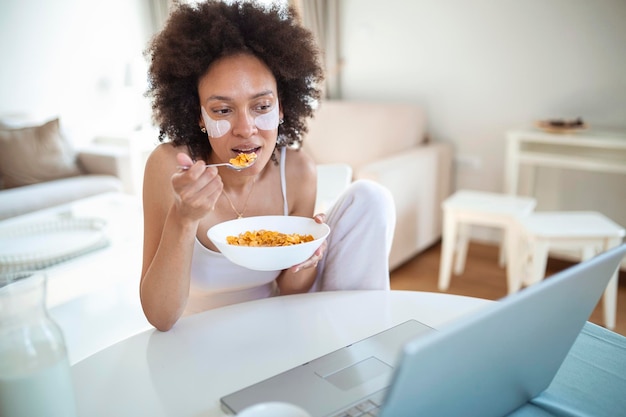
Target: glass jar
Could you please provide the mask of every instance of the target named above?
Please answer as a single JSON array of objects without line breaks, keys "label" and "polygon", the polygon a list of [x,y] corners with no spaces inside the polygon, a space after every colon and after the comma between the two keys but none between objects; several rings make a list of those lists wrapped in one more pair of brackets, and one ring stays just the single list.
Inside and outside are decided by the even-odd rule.
[{"label": "glass jar", "polygon": [[66,347],[61,329],[49,316],[45,305],[46,295],[46,277],[43,271],[0,273],[0,417],[23,417],[41,416],[54,417],[76,417],[76,407],[71,374]]}]

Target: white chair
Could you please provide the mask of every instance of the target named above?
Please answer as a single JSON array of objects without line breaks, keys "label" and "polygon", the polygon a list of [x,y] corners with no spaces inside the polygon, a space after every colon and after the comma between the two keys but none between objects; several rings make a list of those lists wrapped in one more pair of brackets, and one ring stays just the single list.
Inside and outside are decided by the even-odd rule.
[{"label": "white chair", "polygon": [[[521,237],[524,251],[520,253],[527,259],[521,264],[524,285],[531,285],[542,280],[545,276],[546,266],[550,250],[574,251],[581,260],[586,260],[601,252],[620,245],[626,233],[623,227],[600,213],[592,211],[558,211],[556,212],[535,212],[525,217],[519,219]],[[617,270],[608,285],[603,296],[603,309],[605,326],[610,329],[614,328],[616,319],[618,272]]]},{"label": "white chair", "polygon": [[459,276],[464,270],[470,236],[470,225],[476,225],[500,228],[504,233],[504,238],[500,245],[500,265],[507,267],[507,284],[509,293],[514,293],[522,286],[517,273],[519,269],[517,263],[519,259],[515,257],[517,237],[515,229],[518,225],[516,219],[532,212],[536,205],[536,199],[528,197],[520,197],[488,192],[465,190],[459,190],[443,202],[443,233],[438,286],[441,291],[447,290],[449,286],[453,261],[456,255],[454,266],[454,274]]},{"label": "white chair", "polygon": [[335,163],[331,164],[317,164],[317,193],[315,209],[314,213],[318,213],[327,212],[339,196],[348,186],[352,181],[352,169],[350,165],[341,163]]}]

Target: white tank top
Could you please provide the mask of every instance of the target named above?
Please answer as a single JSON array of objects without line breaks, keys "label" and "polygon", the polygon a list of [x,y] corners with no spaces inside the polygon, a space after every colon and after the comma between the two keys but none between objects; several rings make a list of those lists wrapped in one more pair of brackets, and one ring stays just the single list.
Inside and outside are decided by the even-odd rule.
[{"label": "white tank top", "polygon": [[[276,294],[277,290],[275,280],[282,271],[254,271],[237,265],[231,262],[220,253],[211,250],[202,245],[196,236],[194,244],[191,266],[191,274],[189,298],[184,315],[196,313],[210,309],[236,303],[269,297]],[[286,150],[284,146],[281,150],[279,166],[284,215],[289,215],[286,194],[285,164]]]}]

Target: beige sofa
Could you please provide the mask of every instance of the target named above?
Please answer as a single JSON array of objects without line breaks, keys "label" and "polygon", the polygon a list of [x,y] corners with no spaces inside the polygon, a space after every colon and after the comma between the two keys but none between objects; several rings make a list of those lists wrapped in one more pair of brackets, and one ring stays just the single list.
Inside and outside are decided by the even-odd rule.
[{"label": "beige sofa", "polygon": [[353,179],[371,179],[383,185],[391,191],[396,204],[397,224],[390,259],[390,268],[394,269],[440,239],[442,223],[441,203],[451,192],[453,149],[451,144],[428,140],[424,110],[415,104],[330,100],[322,102],[314,118],[310,120],[308,133],[303,146],[319,164],[348,163],[353,169]]},{"label": "beige sofa", "polygon": [[98,194],[113,191],[122,191],[123,185],[118,174],[123,162],[118,154],[111,152],[75,151],[63,133],[58,118],[36,124],[21,120],[8,122],[0,117],[0,220],[65,203]]}]

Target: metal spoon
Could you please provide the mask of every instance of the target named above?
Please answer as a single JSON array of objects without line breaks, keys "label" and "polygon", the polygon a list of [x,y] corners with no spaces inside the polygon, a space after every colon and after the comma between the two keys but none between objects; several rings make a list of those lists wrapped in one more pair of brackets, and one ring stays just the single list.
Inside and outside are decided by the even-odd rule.
[{"label": "metal spoon", "polygon": [[[246,165],[235,165],[229,162],[224,163],[208,164],[204,166],[206,167],[214,167],[225,166],[234,170],[239,171],[251,167],[256,161],[256,159],[255,159]],[[191,166],[177,166],[178,169],[184,170],[188,170]]]}]

